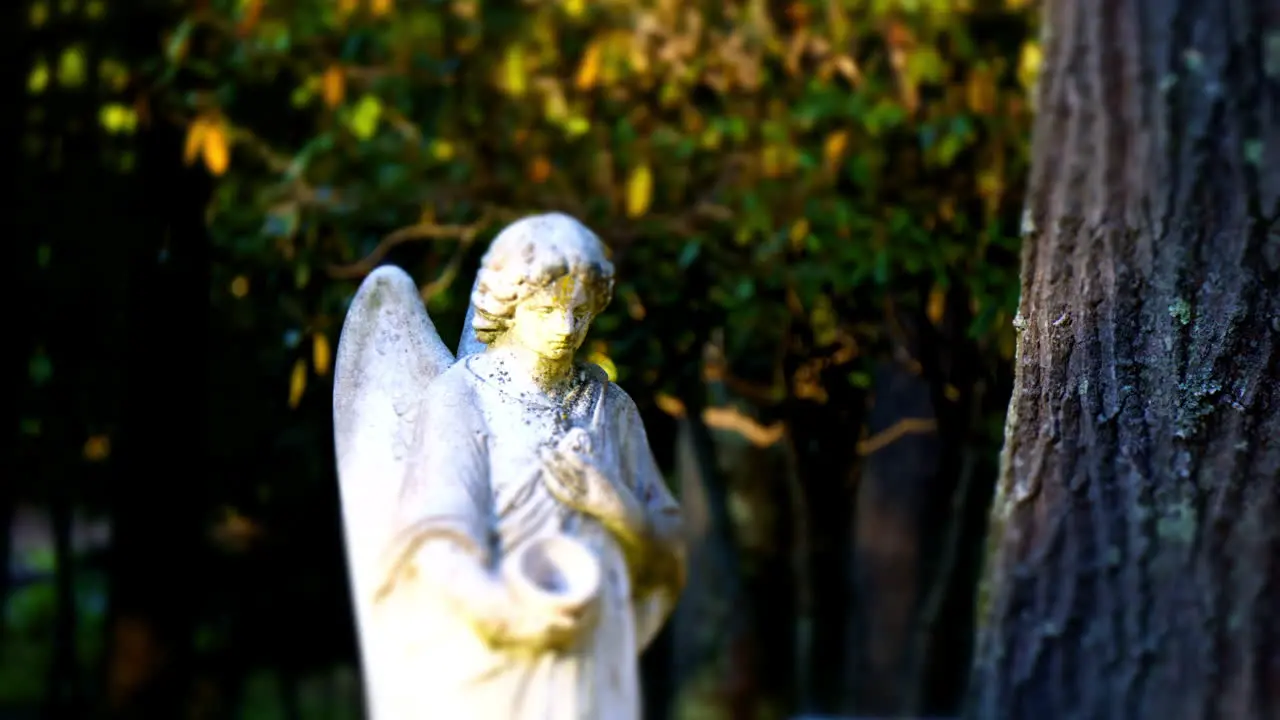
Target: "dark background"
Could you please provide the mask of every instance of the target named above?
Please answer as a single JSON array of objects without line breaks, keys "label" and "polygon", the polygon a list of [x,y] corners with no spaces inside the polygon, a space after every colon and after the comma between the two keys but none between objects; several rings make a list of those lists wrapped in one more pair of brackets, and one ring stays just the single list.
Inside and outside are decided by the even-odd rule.
[{"label": "dark background", "polygon": [[[561,208],[583,218],[612,246],[623,283],[589,350],[640,403],[656,455],[690,515],[695,561],[685,603],[643,663],[651,718],[780,718],[803,712],[953,714],[967,674],[984,525],[1010,383],[1017,240],[1034,40],[1030,11],[1017,3],[927,3],[915,14],[848,8],[841,26],[822,3],[760,3],[777,43],[764,42],[748,4],[692,3],[703,38],[689,53],[695,76],[676,92],[635,68],[583,80],[593,38],[641,33],[638,18],[664,3],[584,9],[448,2],[359,4],[347,20],[326,20],[342,2],[27,2],[9,6],[4,142],[11,292],[6,470],[0,488],[3,620],[0,638],[0,715],[19,717],[358,717],[359,690],[333,471],[329,371],[345,300],[371,265],[396,261],[422,281],[447,344],[455,345],[469,283],[485,243],[502,224],[523,213]],[[571,143],[555,110],[532,101],[539,79],[561,78],[571,106],[593,128]],[[204,151],[184,162],[184,147],[202,118],[220,118],[230,159],[225,171]],[[280,162],[324,136],[300,182],[283,182]],[[383,99],[377,129],[366,133],[359,117],[367,96]],[[258,40],[284,27],[295,34],[286,46]],[[823,41],[789,56],[797,37]],[[532,48],[514,70],[509,47]],[[340,93],[327,70],[346,73]]]}]

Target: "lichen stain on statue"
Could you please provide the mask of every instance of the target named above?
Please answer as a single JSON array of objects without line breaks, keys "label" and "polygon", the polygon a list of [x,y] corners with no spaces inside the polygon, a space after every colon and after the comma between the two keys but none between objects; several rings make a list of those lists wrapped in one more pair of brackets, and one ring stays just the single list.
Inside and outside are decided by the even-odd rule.
[{"label": "lichen stain on statue", "polygon": [[499,233],[481,262],[456,359],[441,342],[410,277],[396,267],[381,267],[365,279],[351,304],[339,343],[335,387],[335,434],[345,536],[371,720],[442,718],[537,720],[635,720],[640,717],[638,655],[666,620],[683,585],[686,560],[680,513],[657,468],[635,405],[598,367],[573,361],[593,320],[611,301],[615,272],[597,235],[564,214],[545,214],[519,220]]}]

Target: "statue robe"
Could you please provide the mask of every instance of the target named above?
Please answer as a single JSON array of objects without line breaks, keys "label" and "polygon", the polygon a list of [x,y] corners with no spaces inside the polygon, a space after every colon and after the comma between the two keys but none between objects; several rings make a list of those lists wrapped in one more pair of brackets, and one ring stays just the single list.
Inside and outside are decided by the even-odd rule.
[{"label": "statue robe", "polygon": [[520,397],[489,365],[493,362],[483,353],[466,357],[433,381],[419,413],[419,456],[411,459],[399,506],[402,513],[391,556],[409,557],[428,540],[445,540],[471,553],[493,573],[502,558],[539,538],[565,532],[586,544],[601,562],[599,621],[571,648],[562,652],[522,653],[489,647],[458,614],[449,608],[431,582],[442,582],[440,573],[405,562],[394,562],[392,589],[378,603],[379,645],[391,643],[399,660],[378,669],[379,720],[457,719],[548,720],[639,720],[638,653],[654,636],[672,607],[662,592],[636,594],[619,544],[598,522],[564,506],[545,488],[538,448],[556,444],[572,426],[587,430],[596,466],[631,489],[651,514],[679,512],[659,473],[633,400],[593,365],[577,366],[577,382],[560,408]]}]

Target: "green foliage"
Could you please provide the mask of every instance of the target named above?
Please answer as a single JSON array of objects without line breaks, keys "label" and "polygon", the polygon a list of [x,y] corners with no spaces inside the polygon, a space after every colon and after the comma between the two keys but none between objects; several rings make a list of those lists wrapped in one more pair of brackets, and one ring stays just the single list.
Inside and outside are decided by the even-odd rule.
[{"label": "green foliage", "polygon": [[303,331],[334,332],[355,279],[370,268],[362,258],[382,246],[429,241],[424,258],[433,310],[460,313],[468,283],[454,283],[474,239],[523,214],[557,208],[578,215],[612,245],[626,281],[602,330],[622,378],[693,351],[693,340],[672,332],[662,344],[628,336],[625,318],[699,318],[726,331],[730,349],[758,353],[785,343],[784,332],[811,331],[825,344],[845,334],[875,335],[884,299],[909,307],[929,301],[919,288],[961,286],[972,300],[973,332],[1013,348],[1008,321],[1017,294],[1014,255],[1019,180],[1026,170],[1027,92],[1039,51],[1028,42],[1024,3],[801,0],[789,3],[640,1],[487,3],[480,1],[210,0],[173,28],[158,74],[170,89],[168,109],[189,123],[187,158],[219,176],[210,214],[218,241],[233,259],[215,288],[215,302],[234,306],[247,294],[234,289],[246,275],[260,279]]}]

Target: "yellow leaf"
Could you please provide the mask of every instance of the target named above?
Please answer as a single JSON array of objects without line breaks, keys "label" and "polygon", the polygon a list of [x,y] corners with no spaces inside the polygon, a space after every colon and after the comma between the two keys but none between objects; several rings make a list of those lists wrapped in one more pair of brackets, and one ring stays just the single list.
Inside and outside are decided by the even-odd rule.
[{"label": "yellow leaf", "polygon": [[804,241],[808,238],[810,230],[810,222],[805,218],[801,218],[794,223],[791,228],[789,233],[789,237],[791,244],[794,249],[799,249],[803,247]]},{"label": "yellow leaf", "polygon": [[518,45],[512,45],[507,49],[504,60],[503,69],[504,74],[503,81],[504,86],[509,93],[516,97],[522,97],[527,89],[527,80],[526,76],[523,49]]},{"label": "yellow leaf", "polygon": [[354,13],[358,5],[358,0],[339,0],[338,5],[339,14],[343,16],[348,16]]},{"label": "yellow leaf", "polygon": [[242,299],[248,295],[250,286],[247,277],[240,275],[234,278],[230,286],[230,291],[233,296],[238,299]]},{"label": "yellow leaf", "polygon": [[847,131],[841,130],[832,133],[828,135],[824,143],[823,152],[824,164],[828,172],[834,171],[841,159],[847,147],[849,138]]},{"label": "yellow leaf", "polygon": [[356,137],[362,140],[369,140],[377,130],[383,110],[380,100],[372,94],[365,94],[360,98],[348,119],[349,126]]},{"label": "yellow leaf", "polygon": [[644,164],[637,167],[632,172],[627,185],[626,210],[628,216],[634,218],[644,215],[648,210],[652,197],[653,181],[652,172],[648,165]]},{"label": "yellow leaf", "polygon": [[994,110],[996,99],[996,89],[992,73],[985,68],[979,67],[970,72],[966,84],[966,100],[971,110],[977,114],[989,114]]},{"label": "yellow leaf", "polygon": [[250,545],[263,531],[260,526],[233,507],[223,507],[222,512],[222,517],[212,529],[211,536],[214,541],[224,549],[241,552],[247,549]]},{"label": "yellow leaf", "polygon": [[455,151],[453,144],[446,140],[440,139],[434,139],[430,145],[430,152],[435,159],[442,161],[448,161],[454,157]]},{"label": "yellow leaf", "polygon": [[36,63],[28,77],[28,88],[29,92],[36,94],[40,93],[47,87],[50,76],[50,71],[48,65],[43,60]]},{"label": "yellow leaf", "polygon": [[99,120],[104,129],[112,133],[130,133],[136,130],[138,119],[137,111],[129,106],[118,103],[108,103],[101,108],[99,114]]},{"label": "yellow leaf", "polygon": [[1003,178],[1000,172],[991,169],[987,169],[978,174],[977,183],[977,188],[980,195],[987,197],[998,199],[1002,193],[1003,187]]},{"label": "yellow leaf", "polygon": [[345,96],[345,72],[336,64],[331,66],[324,72],[321,82],[323,100],[328,107],[333,108],[340,104]]},{"label": "yellow leaf", "polygon": [[552,167],[546,156],[537,156],[531,163],[528,172],[528,176],[530,181],[536,184],[540,184],[546,181],[550,176],[552,171]]},{"label": "yellow leaf", "polygon": [[307,379],[307,373],[306,364],[304,360],[300,358],[295,362],[291,373],[289,389],[289,396],[288,400],[290,408],[297,408],[305,391]]},{"label": "yellow leaf", "polygon": [[88,438],[85,443],[83,449],[83,456],[91,462],[100,462],[106,459],[110,454],[110,438],[105,435],[93,435]]},{"label": "yellow leaf", "polygon": [[1017,73],[1020,82],[1027,88],[1032,88],[1039,73],[1043,58],[1042,50],[1037,42],[1032,41],[1024,44],[1021,51]]},{"label": "yellow leaf", "polygon": [[569,112],[569,107],[562,91],[557,82],[550,87],[546,89],[544,95],[543,112],[545,117],[552,122],[561,122],[567,119]]},{"label": "yellow leaf", "polygon": [[201,152],[204,142],[204,136],[207,131],[207,123],[206,119],[199,117],[190,122],[186,136],[183,156],[185,164],[189,165],[193,164]]},{"label": "yellow leaf", "polygon": [[857,85],[861,79],[860,73],[854,60],[847,55],[842,55],[837,57],[833,60],[833,64],[836,71],[841,75],[852,85]]},{"label": "yellow leaf", "polygon": [[607,87],[615,86],[621,79],[624,66],[620,61],[628,51],[625,45],[630,42],[628,34],[624,31],[614,31],[606,37],[607,43],[600,52],[599,71],[600,76],[597,80],[597,84]]},{"label": "yellow leaf", "polygon": [[930,293],[927,304],[927,317],[935,326],[939,325],[942,321],[946,306],[946,295],[944,290],[938,286],[934,286]]},{"label": "yellow leaf", "polygon": [[587,48],[578,69],[575,79],[575,87],[583,91],[591,89],[597,82],[601,66],[601,44],[599,40],[594,40]]},{"label": "yellow leaf", "polygon": [[323,333],[318,332],[313,335],[312,356],[312,362],[317,375],[323,376],[327,374],[330,366],[331,356],[331,348],[327,336]]},{"label": "yellow leaf", "polygon": [[718,127],[711,125],[702,132],[699,140],[702,148],[714,151],[720,148],[723,138],[723,134]]},{"label": "yellow leaf", "polygon": [[647,74],[650,68],[650,61],[645,42],[642,36],[636,35],[631,38],[628,58],[631,66],[635,73],[642,75]]},{"label": "yellow leaf", "polygon": [[209,122],[202,138],[202,155],[205,165],[213,175],[220,176],[225,173],[229,165],[229,142],[225,126],[219,122]]},{"label": "yellow leaf", "polygon": [[778,177],[781,171],[781,160],[779,147],[775,145],[766,145],[761,152],[761,162],[762,174],[768,178],[774,178]]},{"label": "yellow leaf", "polygon": [[564,129],[567,135],[571,138],[577,138],[587,133],[590,129],[590,123],[586,118],[579,115],[572,116],[565,122]]},{"label": "yellow leaf", "polygon": [[686,411],[685,407],[682,401],[675,397],[664,393],[658,393],[655,397],[655,403],[660,410],[674,417],[683,417]]},{"label": "yellow leaf", "polygon": [[44,25],[49,18],[50,14],[49,2],[43,0],[38,0],[30,5],[29,14],[29,21],[32,27],[38,28]]},{"label": "yellow leaf", "polygon": [[581,16],[585,10],[586,0],[565,0],[563,7],[566,13],[573,18],[577,18]]},{"label": "yellow leaf", "polygon": [[64,50],[58,61],[57,74],[58,82],[67,87],[77,87],[84,83],[86,72],[86,54],[80,46],[76,45]]},{"label": "yellow leaf", "polygon": [[373,16],[380,17],[387,15],[392,11],[394,4],[393,0],[371,0],[370,9]]},{"label": "yellow leaf", "polygon": [[639,321],[644,319],[647,314],[647,310],[640,298],[635,292],[631,292],[624,295],[628,315],[633,319]]}]

